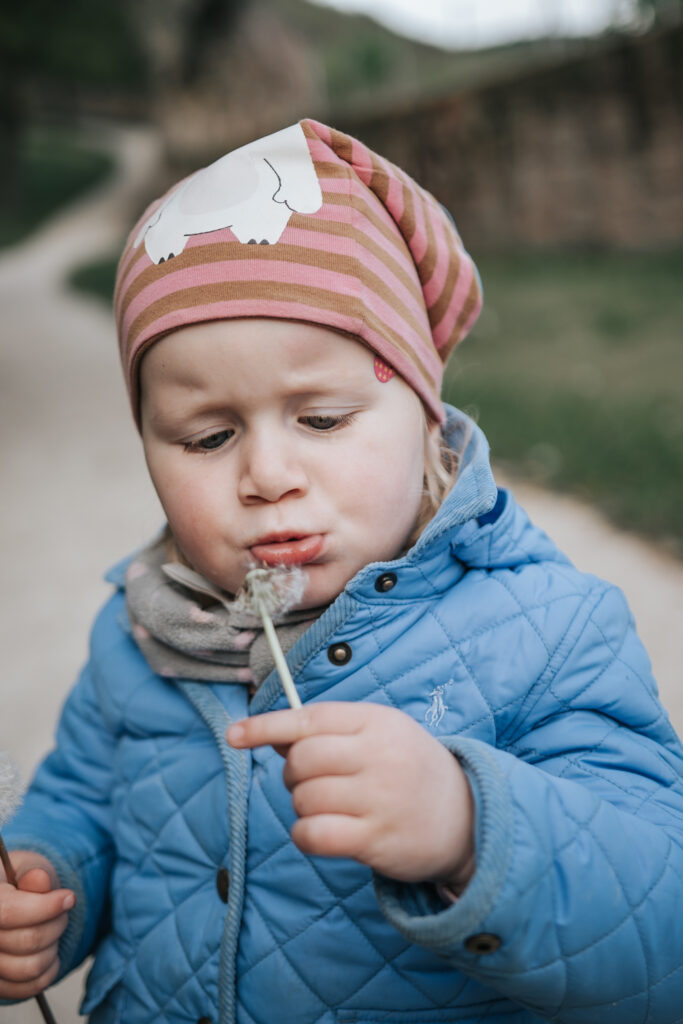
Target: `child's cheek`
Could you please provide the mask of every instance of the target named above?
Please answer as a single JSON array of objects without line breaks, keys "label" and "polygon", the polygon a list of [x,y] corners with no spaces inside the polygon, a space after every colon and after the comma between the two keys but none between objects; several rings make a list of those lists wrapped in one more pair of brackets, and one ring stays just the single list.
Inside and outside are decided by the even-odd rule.
[{"label": "child's cheek", "polygon": [[162,501],[169,523],[179,543],[189,557],[189,549],[211,542],[219,527],[216,512],[217,497],[210,481],[200,477],[189,478],[185,475],[169,483]]}]

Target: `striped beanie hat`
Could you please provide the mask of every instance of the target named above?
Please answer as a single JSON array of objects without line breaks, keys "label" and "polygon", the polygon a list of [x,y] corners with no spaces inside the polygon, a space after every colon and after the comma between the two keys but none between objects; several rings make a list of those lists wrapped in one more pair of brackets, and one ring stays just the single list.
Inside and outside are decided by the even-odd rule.
[{"label": "striped beanie hat", "polygon": [[153,343],[175,328],[198,322],[252,316],[305,321],[345,332],[363,341],[375,354],[375,373],[382,382],[397,372],[411,385],[438,423],[445,419],[440,394],[444,363],[455,345],[469,332],[481,309],[481,290],[477,271],[445,209],[404,172],[350,136],[308,119],[234,151],[185,179],[149,207],[129,237],[117,270],[115,308],[121,355],[134,413],[138,422],[138,370],[142,355]]}]

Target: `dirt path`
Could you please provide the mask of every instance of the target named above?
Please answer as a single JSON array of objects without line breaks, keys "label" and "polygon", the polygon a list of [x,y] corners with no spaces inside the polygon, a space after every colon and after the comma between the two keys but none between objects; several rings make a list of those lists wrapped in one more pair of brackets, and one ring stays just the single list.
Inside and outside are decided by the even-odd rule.
[{"label": "dirt path", "polygon": [[[137,209],[135,198],[159,161],[159,148],[146,130],[107,130],[107,144],[119,155],[119,171],[98,191],[64,212],[26,243],[0,255],[0,431],[4,441],[0,454],[3,499],[0,505],[0,548],[5,604],[0,624],[3,659],[0,748],[9,749],[28,774],[50,745],[57,712],[85,654],[85,638],[94,613],[108,591],[100,572],[154,532],[161,522],[161,514],[146,475],[139,444],[126,407],[111,318],[101,304],[67,291],[62,283],[70,267],[109,251],[118,244]],[[617,582],[627,594],[651,656],[664,700],[679,730],[683,733],[683,673],[680,666],[683,647],[683,568],[632,536],[615,531],[590,509],[571,500],[515,484],[515,492],[535,520],[553,536],[580,567]],[[81,979],[78,974],[51,992],[50,1000],[60,1024],[75,1024]],[[0,1009],[0,1021],[10,1024],[39,1024],[39,1012],[33,1001],[20,1008]]]},{"label": "dirt path", "polygon": [[100,581],[102,570],[159,524],[160,516],[126,406],[111,318],[102,303],[86,299],[65,288],[64,279],[72,267],[114,249],[132,216],[133,198],[157,160],[157,148],[146,131],[107,131],[107,142],[119,158],[119,171],[96,192],[58,216],[28,242],[0,256],[0,306],[2,313],[0,356],[0,431],[4,441],[0,455],[3,500],[0,504],[0,551],[6,608],[0,622],[4,668],[2,687],[5,698],[0,728],[0,744],[10,742],[22,764],[28,769],[50,743],[54,714],[84,654],[84,629],[107,589]]},{"label": "dirt path", "polygon": [[[58,216],[28,241],[0,255],[0,435],[3,439],[0,460],[3,499],[0,503],[0,555],[4,600],[0,629],[3,670],[1,680],[0,748],[12,752],[27,776],[50,745],[58,710],[84,658],[89,624],[109,589],[100,579],[103,570],[159,527],[161,519],[126,406],[111,317],[100,302],[87,300],[63,288],[68,269],[103,254],[108,255],[119,243],[138,211],[136,197],[159,160],[159,148],[146,130],[97,131],[96,136],[118,155],[119,169],[102,187]],[[84,971],[80,971],[49,992],[49,1001],[59,1024],[76,1024]],[[40,1024],[42,1018],[34,999],[18,1007],[0,1008],[1,1024]]]}]

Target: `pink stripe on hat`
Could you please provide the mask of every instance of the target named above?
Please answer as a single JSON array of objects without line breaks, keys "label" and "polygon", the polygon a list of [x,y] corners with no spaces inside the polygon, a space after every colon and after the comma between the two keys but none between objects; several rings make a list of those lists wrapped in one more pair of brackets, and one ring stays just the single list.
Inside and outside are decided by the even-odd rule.
[{"label": "pink stripe on hat", "polygon": [[[457,326],[464,313],[469,317],[469,313],[466,309],[467,301],[475,285],[476,297],[474,301],[479,301],[478,311],[480,311],[480,294],[477,277],[474,266],[470,261],[466,261],[461,265],[453,296],[453,300],[447,307],[445,315],[433,328],[432,333],[437,350],[440,350],[451,343],[453,332],[457,330]],[[461,333],[457,339],[456,344],[464,335],[464,327],[460,327]]]},{"label": "pink stripe on hat", "polygon": [[482,302],[476,272],[447,213],[405,173],[358,141],[316,121],[305,120],[220,158],[206,176],[202,170],[181,182],[148,209],[130,235],[119,266],[114,300],[121,352],[136,420],[138,413],[138,366],[143,353],[164,333],[189,323],[249,316],[297,319],[340,329],[359,338],[415,389],[436,421],[443,421],[440,388],[445,358],[475,321]]}]

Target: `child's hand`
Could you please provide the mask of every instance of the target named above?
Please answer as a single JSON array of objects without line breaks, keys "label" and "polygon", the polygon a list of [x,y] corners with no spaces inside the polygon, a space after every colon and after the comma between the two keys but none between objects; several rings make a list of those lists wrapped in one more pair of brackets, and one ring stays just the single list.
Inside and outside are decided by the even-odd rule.
[{"label": "child's hand", "polygon": [[390,877],[405,881],[442,880],[458,892],[464,888],[474,872],[473,823],[473,800],[467,779],[455,757],[406,713],[372,703],[326,703],[250,717],[227,729],[227,740],[235,747],[273,746],[286,760],[283,775],[299,819],[292,828],[292,839],[303,852],[317,855],[351,857]]},{"label": "child's hand", "polygon": [[58,884],[55,872],[49,861],[39,854],[27,851],[13,851],[10,856],[18,881],[18,890],[6,881],[4,872],[0,866],[0,997],[7,999],[24,999],[38,994],[53,981],[59,971],[58,942],[68,923],[68,910],[75,904],[75,896],[71,890],[52,887]]}]

